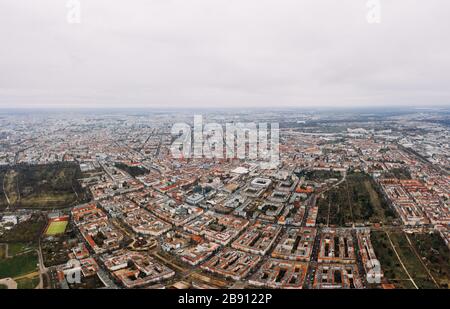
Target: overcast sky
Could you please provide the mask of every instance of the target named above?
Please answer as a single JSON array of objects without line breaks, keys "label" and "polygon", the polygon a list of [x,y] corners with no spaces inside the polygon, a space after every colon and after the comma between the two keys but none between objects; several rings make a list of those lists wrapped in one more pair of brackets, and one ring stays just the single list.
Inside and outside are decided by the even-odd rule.
[{"label": "overcast sky", "polygon": [[366,0],[81,0],[81,24],[67,23],[67,0],[0,0],[0,108],[23,107],[265,107],[363,106],[404,105],[425,106],[450,104],[450,0],[381,0],[381,24],[367,23]]}]

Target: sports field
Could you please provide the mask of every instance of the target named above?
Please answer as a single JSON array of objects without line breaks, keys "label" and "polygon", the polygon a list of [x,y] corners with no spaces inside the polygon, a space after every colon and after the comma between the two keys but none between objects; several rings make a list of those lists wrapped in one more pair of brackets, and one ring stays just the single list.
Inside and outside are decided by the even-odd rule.
[{"label": "sports field", "polygon": [[51,221],[45,233],[46,235],[50,236],[64,233],[68,224],[68,221]]}]

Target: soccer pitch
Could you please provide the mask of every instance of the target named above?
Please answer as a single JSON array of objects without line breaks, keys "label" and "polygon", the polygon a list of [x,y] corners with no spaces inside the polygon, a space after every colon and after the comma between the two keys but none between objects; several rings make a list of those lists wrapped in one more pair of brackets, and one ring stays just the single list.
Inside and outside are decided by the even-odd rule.
[{"label": "soccer pitch", "polygon": [[45,234],[50,236],[59,234],[64,233],[66,228],[68,224],[68,221],[54,221],[50,223],[47,229]]}]

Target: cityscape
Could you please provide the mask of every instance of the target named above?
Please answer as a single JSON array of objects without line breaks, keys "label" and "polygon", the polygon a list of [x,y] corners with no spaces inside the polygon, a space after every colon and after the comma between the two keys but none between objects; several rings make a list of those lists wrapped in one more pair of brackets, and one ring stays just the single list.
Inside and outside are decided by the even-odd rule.
[{"label": "cityscape", "polygon": [[437,308],[446,302],[450,285],[450,45],[450,1],[438,0],[145,0],[123,1],[89,0],[0,0],[0,292],[2,309],[33,306],[116,307],[121,308],[242,305],[318,308],[385,306]]},{"label": "cityscape", "polygon": [[[78,289],[82,288],[215,289],[448,289],[450,276],[450,225],[449,128],[450,110],[446,108],[394,108],[390,110],[381,109],[179,110],[45,110],[41,111],[3,110],[0,116],[0,287],[12,289]],[[251,146],[249,134],[244,142],[247,155],[243,158],[225,156],[173,157],[173,144],[181,134],[173,134],[174,123],[185,123],[193,128],[196,115],[202,115],[204,123],[214,123],[224,127],[229,123],[278,124],[278,160],[267,165],[262,158],[249,155]],[[203,130],[203,151],[211,134]],[[270,142],[264,145],[268,151],[273,147]]]}]

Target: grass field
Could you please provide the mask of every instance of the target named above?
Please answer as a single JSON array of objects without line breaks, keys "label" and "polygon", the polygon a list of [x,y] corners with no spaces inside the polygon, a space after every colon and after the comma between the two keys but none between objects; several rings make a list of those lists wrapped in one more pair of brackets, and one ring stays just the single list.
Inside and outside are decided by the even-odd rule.
[{"label": "grass field", "polygon": [[51,221],[45,233],[48,236],[50,236],[64,233],[68,224],[68,221]]},{"label": "grass field", "polygon": [[[26,243],[14,242],[16,243],[1,244],[1,246],[3,253],[0,259],[0,278],[5,278],[9,277],[14,278],[24,276],[37,271],[38,256],[32,244]],[[6,245],[8,248],[8,257],[6,257]],[[25,284],[27,278],[21,278]],[[30,286],[35,283],[30,283],[29,286]],[[33,279],[34,275],[29,278]]]},{"label": "grass field", "polygon": [[38,257],[36,252],[32,251],[27,253],[15,256],[11,258],[5,259],[0,259],[0,278],[4,278],[9,277],[13,278],[16,277],[33,272],[37,270]]},{"label": "grass field", "polygon": [[8,244],[8,255],[11,256],[15,256],[24,252],[29,251],[34,249],[33,246],[23,243],[12,243]]},{"label": "grass field", "polygon": [[34,289],[38,285],[40,281],[40,277],[39,276],[35,276],[31,278],[24,278],[16,280],[18,289]]}]

